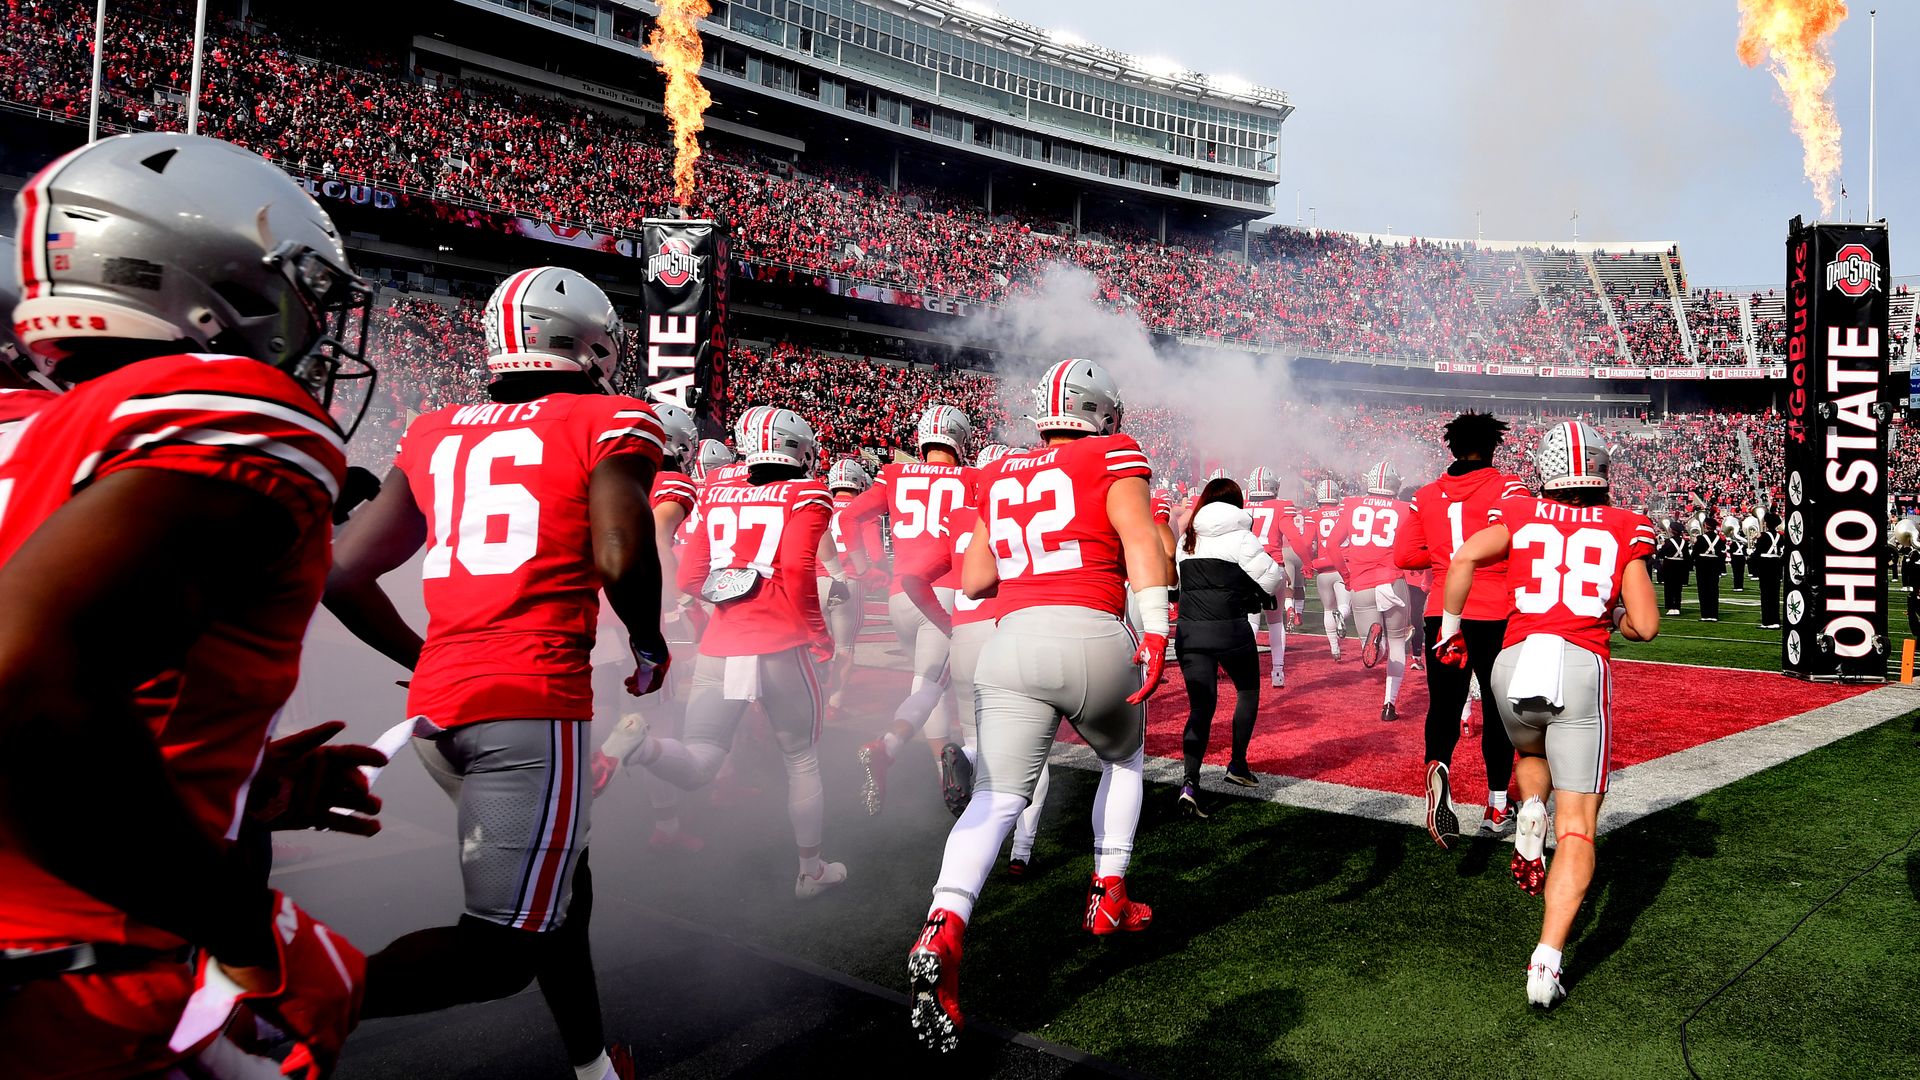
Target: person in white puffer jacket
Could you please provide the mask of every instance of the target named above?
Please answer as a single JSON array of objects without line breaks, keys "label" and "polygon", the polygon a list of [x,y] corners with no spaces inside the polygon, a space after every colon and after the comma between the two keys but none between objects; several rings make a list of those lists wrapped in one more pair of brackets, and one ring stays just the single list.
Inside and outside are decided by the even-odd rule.
[{"label": "person in white puffer jacket", "polygon": [[1188,693],[1190,712],[1183,740],[1185,780],[1178,799],[1183,813],[1206,817],[1198,799],[1199,768],[1208,746],[1217,703],[1219,671],[1224,670],[1235,686],[1237,696],[1232,733],[1232,752],[1226,780],[1249,788],[1259,783],[1245,760],[1259,703],[1260,677],[1257,644],[1247,616],[1273,606],[1273,594],[1285,571],[1266,551],[1253,531],[1240,486],[1228,477],[1208,481],[1181,536],[1176,551],[1180,588],[1180,616],[1175,627],[1177,653]]}]

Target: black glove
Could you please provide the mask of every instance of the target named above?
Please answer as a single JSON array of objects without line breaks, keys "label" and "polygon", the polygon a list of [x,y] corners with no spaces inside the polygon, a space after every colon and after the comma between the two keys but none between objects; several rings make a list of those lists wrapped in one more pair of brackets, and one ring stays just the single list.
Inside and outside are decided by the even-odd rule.
[{"label": "black glove", "polygon": [[372,747],[355,745],[323,746],[347,727],[343,722],[331,721],[268,743],[249,795],[248,816],[273,831],[316,829],[371,836],[382,828],[375,815],[381,808],[381,799],[372,795],[362,767],[381,767],[388,763],[384,755]]}]

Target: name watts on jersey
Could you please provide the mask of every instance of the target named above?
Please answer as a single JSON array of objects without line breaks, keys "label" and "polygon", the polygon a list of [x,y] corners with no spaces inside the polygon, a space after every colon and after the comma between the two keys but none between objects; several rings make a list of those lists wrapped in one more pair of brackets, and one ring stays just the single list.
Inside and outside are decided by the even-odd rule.
[{"label": "name watts on jersey", "polygon": [[448,422],[453,425],[487,425],[499,423],[512,423],[533,420],[544,403],[544,398],[530,402],[507,404],[486,404],[462,406],[455,411]]}]

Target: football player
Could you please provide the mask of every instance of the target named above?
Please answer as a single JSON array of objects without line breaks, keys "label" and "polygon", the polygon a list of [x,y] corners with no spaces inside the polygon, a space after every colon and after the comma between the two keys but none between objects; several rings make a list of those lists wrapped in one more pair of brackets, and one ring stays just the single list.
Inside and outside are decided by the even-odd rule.
[{"label": "football player", "polygon": [[[406,1015],[512,995],[537,979],[573,1066],[582,1077],[612,1076],[589,946],[592,886],[587,850],[592,799],[587,737],[594,710],[590,666],[601,589],[626,629],[637,667],[627,686],[636,695],[658,690],[671,661],[661,630],[661,565],[650,495],[666,446],[662,426],[650,405],[609,392],[622,337],[618,318],[604,291],[576,271],[544,265],[512,274],[484,305],[490,402],[449,406],[418,416],[406,431],[381,494],[341,533],[328,586],[327,606],[359,637],[412,671],[407,709],[440,730],[413,743],[428,772],[458,807],[465,909],[456,924],[406,934],[369,959],[367,1015]],[[430,624],[425,642],[400,617],[378,581],[424,546],[423,596]]]},{"label": "football player", "polygon": [[[650,403],[661,427],[664,441],[662,470],[654,477],[651,500],[656,548],[661,564],[663,630],[682,655],[697,645],[699,624],[692,603],[673,586],[677,570],[676,546],[682,543],[682,529],[693,508],[697,491],[691,472],[698,432],[693,414],[669,402]],[[626,705],[616,726],[591,757],[594,798],[603,794],[648,729],[647,711],[657,716],[652,729],[677,735],[684,710],[685,674],[691,656],[679,655],[681,667],[671,667],[663,692]],[[654,826],[648,842],[655,849],[698,852],[705,842],[683,828],[678,812],[683,792],[671,784],[650,784],[648,795],[654,811]],[[630,664],[630,654],[620,646],[610,667],[622,675]],[[619,638],[601,635],[610,644]]]},{"label": "football player", "polygon": [[1390,463],[1378,462],[1365,475],[1366,494],[1345,499],[1329,542],[1341,577],[1352,593],[1356,624],[1363,632],[1362,662],[1372,668],[1384,653],[1387,663],[1381,721],[1397,721],[1397,697],[1404,675],[1412,614],[1406,584],[1394,560],[1394,546],[1400,529],[1410,516],[1410,506],[1397,498],[1401,480]]},{"label": "football player", "polygon": [[[1488,801],[1478,831],[1495,836],[1512,825],[1507,795],[1513,769],[1513,749],[1491,705],[1493,661],[1503,637],[1509,598],[1506,563],[1497,561],[1477,569],[1472,592],[1462,610],[1462,632],[1475,665],[1470,673],[1446,664],[1428,663],[1426,676],[1430,699],[1425,724],[1426,827],[1437,844],[1446,848],[1459,838],[1459,823],[1450,788],[1452,754],[1462,733],[1461,713],[1468,705],[1471,684],[1477,680],[1481,693],[1481,747],[1488,780]],[[1395,562],[1405,570],[1435,569],[1442,576],[1464,542],[1497,521],[1502,500],[1527,497],[1525,483],[1491,465],[1509,425],[1490,414],[1468,411],[1457,416],[1445,427],[1445,439],[1454,460],[1444,475],[1414,493],[1410,514],[1395,543]],[[1441,579],[1425,598],[1424,621],[1429,650],[1438,644],[1445,581]]]},{"label": "football player", "polygon": [[[907,962],[912,985],[911,1025],[924,1046],[943,1051],[955,1049],[963,1022],[956,995],[964,929],[1009,830],[1032,796],[1063,715],[1104,763],[1093,809],[1095,863],[1082,926],[1099,935],[1148,928],[1152,909],[1128,897],[1125,880],[1143,793],[1144,703],[1162,680],[1168,630],[1166,557],[1149,509],[1149,462],[1133,437],[1119,433],[1124,408],[1115,382],[1103,368],[1082,358],[1055,363],[1036,388],[1035,422],[1044,445],[1004,457],[984,471],[979,521],[965,558],[962,588],[973,599],[995,596],[999,623],[979,656],[975,680],[980,765],[973,796],[949,835],[931,909]],[[1138,642],[1121,617],[1130,584],[1141,610],[1143,637]]]},{"label": "football player", "polygon": [[1343,515],[1338,486],[1331,480],[1322,480],[1317,484],[1315,493],[1317,508],[1306,518],[1312,529],[1313,555],[1311,565],[1323,611],[1323,621],[1333,660],[1340,661],[1347,623],[1351,616],[1349,588],[1337,569],[1332,537]]},{"label": "football player", "polygon": [[[1566,994],[1561,985],[1562,950],[1595,870],[1594,830],[1609,779],[1611,736],[1610,633],[1616,627],[1628,640],[1649,641],[1658,633],[1660,613],[1646,561],[1655,551],[1655,527],[1644,515],[1609,505],[1609,456],[1603,436],[1589,424],[1566,421],[1543,435],[1536,458],[1542,497],[1507,499],[1498,504],[1498,519],[1460,545],[1450,564],[1437,658],[1461,670],[1477,659],[1464,634],[1464,617],[1480,568],[1506,563],[1510,599],[1503,641],[1493,666],[1491,695],[1520,758],[1517,773],[1520,798],[1512,868],[1516,881],[1531,895],[1547,894],[1541,932],[1527,969],[1526,997],[1535,1006],[1550,1007]],[[1555,800],[1557,849],[1550,873],[1543,865],[1549,791]]]},{"label": "football player", "polygon": [[[377,822],[329,809],[377,810],[358,767],[385,762],[376,750],[319,747],[338,725],[268,743],[275,716],[295,686],[301,646],[327,574],[331,510],[346,473],[342,431],[328,411],[336,379],[371,373],[360,357],[373,288],[351,270],[336,227],[309,195],[258,155],[205,137],[150,133],[103,139],[56,159],[17,194],[19,299],[11,324],[42,376],[73,387],[0,436],[0,761],[0,1068],[10,1077],[149,1075],[230,1044],[216,1039],[239,1004],[293,1039],[285,1073],[313,1079],[329,1069],[359,1013],[365,967],[362,953],[267,884],[258,827],[374,832]],[[84,783],[66,764],[85,762]]]},{"label": "football player", "polygon": [[1291,501],[1279,498],[1278,478],[1272,469],[1263,466],[1252,469],[1245,486],[1247,509],[1252,518],[1254,533],[1270,557],[1284,567],[1285,577],[1275,592],[1276,604],[1263,615],[1249,616],[1256,629],[1263,618],[1269,632],[1271,663],[1271,685],[1284,688],[1284,658],[1287,630],[1295,615],[1292,589],[1300,577],[1311,548],[1303,532],[1303,520]]},{"label": "football player", "polygon": [[[962,464],[971,436],[971,423],[961,409],[936,403],[919,416],[915,439],[923,461],[883,465],[874,485],[843,512],[845,526],[857,529],[883,513],[889,515],[895,563],[934,560],[949,550],[948,516],[964,502],[978,471]],[[858,750],[863,776],[862,803],[869,814],[878,814],[884,806],[887,771],[902,746],[924,727],[929,743],[939,743],[940,781],[944,791],[960,782],[951,773],[955,754],[948,751],[954,708],[949,698],[948,639],[901,590],[897,575],[889,599],[889,611],[898,641],[911,658],[913,674],[908,698],[901,703],[887,731]],[[952,609],[953,589],[936,589],[943,606]]]},{"label": "football player", "polygon": [[32,363],[22,354],[12,329],[11,313],[19,298],[16,245],[12,236],[0,235],[0,294],[0,436],[56,397],[57,391],[40,383],[44,376],[39,376]]},{"label": "football player", "polygon": [[818,454],[812,427],[786,408],[758,407],[745,414],[737,444],[749,473],[745,482],[710,483],[699,501],[702,526],[680,563],[680,588],[697,592],[716,609],[700,643],[682,741],[648,736],[634,758],[660,777],[689,791],[713,782],[725,760],[744,712],[755,700],[761,704],[784,758],[789,787],[788,804],[800,864],[794,890],[797,899],[812,899],[847,880],[846,865],[821,859],[824,799],[817,749],[824,706],[816,666],[832,658],[832,641],[820,606],[817,567],[832,550],[827,532],[833,501],[824,485],[812,478]]},{"label": "football player", "polygon": [[874,553],[880,549],[877,522],[871,520],[858,530],[850,533],[844,523],[845,510],[857,496],[872,487],[872,479],[860,462],[844,458],[827,469],[826,484],[835,505],[829,523],[829,534],[837,554],[848,570],[842,582],[829,575],[821,576],[822,605],[834,645],[834,658],[826,672],[827,707],[838,710],[842,703],[846,685],[854,660],[854,649],[865,621],[866,591],[863,579],[869,577]]}]

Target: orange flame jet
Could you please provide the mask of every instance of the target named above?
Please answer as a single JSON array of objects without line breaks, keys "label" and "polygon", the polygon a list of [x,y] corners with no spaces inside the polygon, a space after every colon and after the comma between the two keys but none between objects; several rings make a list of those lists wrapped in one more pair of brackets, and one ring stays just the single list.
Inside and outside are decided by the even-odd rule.
[{"label": "orange flame jet", "polygon": [[674,176],[675,199],[682,208],[691,205],[695,184],[694,163],[702,154],[697,137],[704,128],[704,113],[713,101],[698,75],[703,59],[703,45],[697,29],[698,21],[712,12],[708,0],[661,0],[659,18],[645,45],[666,78],[665,111],[672,128],[675,147]]},{"label": "orange flame jet", "polygon": [[1827,53],[1826,42],[1849,12],[1843,0],[1740,0],[1741,26],[1737,52],[1742,64],[1756,68],[1764,59],[1782,91],[1791,114],[1792,127],[1803,143],[1803,169],[1827,218],[1833,217],[1835,183],[1841,167],[1841,129],[1834,110],[1826,95],[1836,70]]}]

